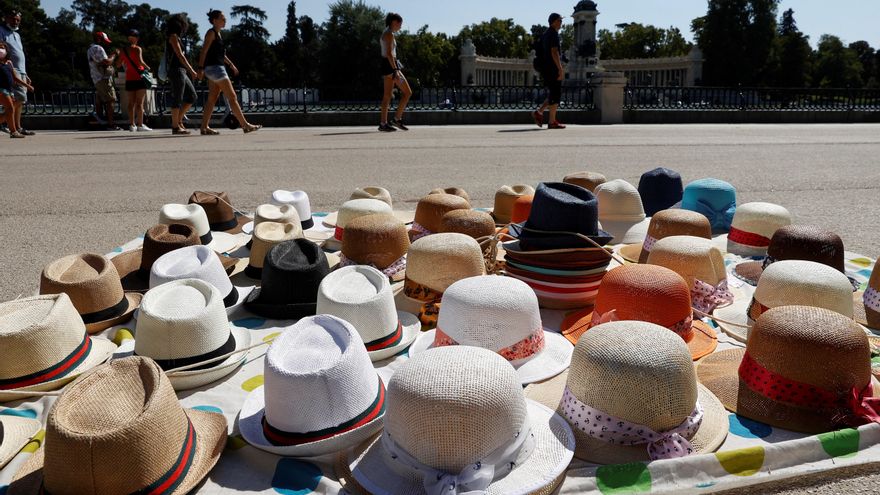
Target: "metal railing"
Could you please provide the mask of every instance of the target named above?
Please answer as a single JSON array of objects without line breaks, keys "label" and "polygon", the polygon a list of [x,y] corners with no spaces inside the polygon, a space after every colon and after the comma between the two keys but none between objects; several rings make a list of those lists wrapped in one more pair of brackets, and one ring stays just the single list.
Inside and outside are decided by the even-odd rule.
[{"label": "metal railing", "polygon": [[628,86],[625,90],[624,108],[628,110],[707,110],[792,111],[880,111],[880,89],[831,89],[712,87],[670,87]]}]

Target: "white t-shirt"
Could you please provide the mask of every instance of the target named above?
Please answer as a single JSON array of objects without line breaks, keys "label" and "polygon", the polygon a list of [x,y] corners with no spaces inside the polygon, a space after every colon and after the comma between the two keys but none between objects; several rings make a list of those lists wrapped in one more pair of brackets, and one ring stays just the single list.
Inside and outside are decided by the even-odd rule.
[{"label": "white t-shirt", "polygon": [[103,79],[109,79],[111,71],[107,70],[107,68],[99,64],[108,59],[106,52],[103,47],[97,44],[93,44],[88,50],[87,54],[89,62],[90,72],[93,83],[97,83]]}]

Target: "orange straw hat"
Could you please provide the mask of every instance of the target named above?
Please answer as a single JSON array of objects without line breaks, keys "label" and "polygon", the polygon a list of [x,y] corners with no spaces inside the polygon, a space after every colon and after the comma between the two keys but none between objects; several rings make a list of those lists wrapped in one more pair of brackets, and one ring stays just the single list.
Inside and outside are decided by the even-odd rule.
[{"label": "orange straw hat", "polygon": [[712,353],[717,348],[717,336],[715,331],[705,323],[693,317],[690,288],[681,276],[669,269],[652,265],[625,265],[609,271],[602,281],[593,311],[582,311],[571,314],[562,322],[562,332],[571,342],[576,343],[582,335],[594,326],[611,321],[642,321],[652,323],[669,329],[682,337],[695,360]]},{"label": "orange straw hat", "polygon": [[534,198],[534,194],[531,195],[518,197],[514,203],[511,216],[511,223],[521,223],[527,221],[529,216]]},{"label": "orange straw hat", "polygon": [[420,200],[417,206],[414,221],[411,227],[410,234],[410,238],[413,242],[423,237],[440,232],[441,222],[444,215],[450,211],[462,209],[470,209],[471,207],[468,201],[460,196],[442,193],[432,193]]},{"label": "orange straw hat", "polygon": [[692,211],[680,209],[668,209],[656,213],[651,219],[645,239],[642,244],[630,244],[620,248],[620,253],[627,261],[645,264],[654,244],[658,241],[666,237],[683,235],[699,237],[707,239],[712,239],[711,226],[705,216]]}]

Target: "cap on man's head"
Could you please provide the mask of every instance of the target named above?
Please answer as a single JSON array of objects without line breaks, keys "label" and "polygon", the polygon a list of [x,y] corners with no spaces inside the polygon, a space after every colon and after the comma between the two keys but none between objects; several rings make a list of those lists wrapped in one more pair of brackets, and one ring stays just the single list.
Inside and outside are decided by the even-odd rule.
[{"label": "cap on man's head", "polygon": [[136,29],[130,29],[128,32],[127,36],[132,37],[140,37],[140,34],[138,30]]},{"label": "cap on man's head", "polygon": [[96,41],[102,42],[107,44],[112,43],[112,42],[108,36],[105,32],[96,32],[94,36],[95,36]]},{"label": "cap on man's head", "polygon": [[563,16],[557,13],[551,13],[548,19],[548,24],[552,24],[558,20],[563,19]]}]

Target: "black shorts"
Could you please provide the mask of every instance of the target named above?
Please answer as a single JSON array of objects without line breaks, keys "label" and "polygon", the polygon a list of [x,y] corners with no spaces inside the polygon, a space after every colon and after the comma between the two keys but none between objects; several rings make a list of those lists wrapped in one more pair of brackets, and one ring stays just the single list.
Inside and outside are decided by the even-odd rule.
[{"label": "black shorts", "polygon": [[146,90],[147,88],[146,83],[143,79],[139,79],[134,81],[126,81],[125,86],[126,91],[131,91]]},{"label": "black shorts", "polygon": [[548,90],[548,101],[550,105],[555,105],[560,103],[561,99],[562,81],[558,80],[559,71],[554,68],[542,73],[542,78],[545,86]]},{"label": "black shorts", "polygon": [[382,58],[380,64],[380,72],[383,77],[393,75],[395,71],[401,69],[399,68],[393,68],[390,62],[387,58]]}]

